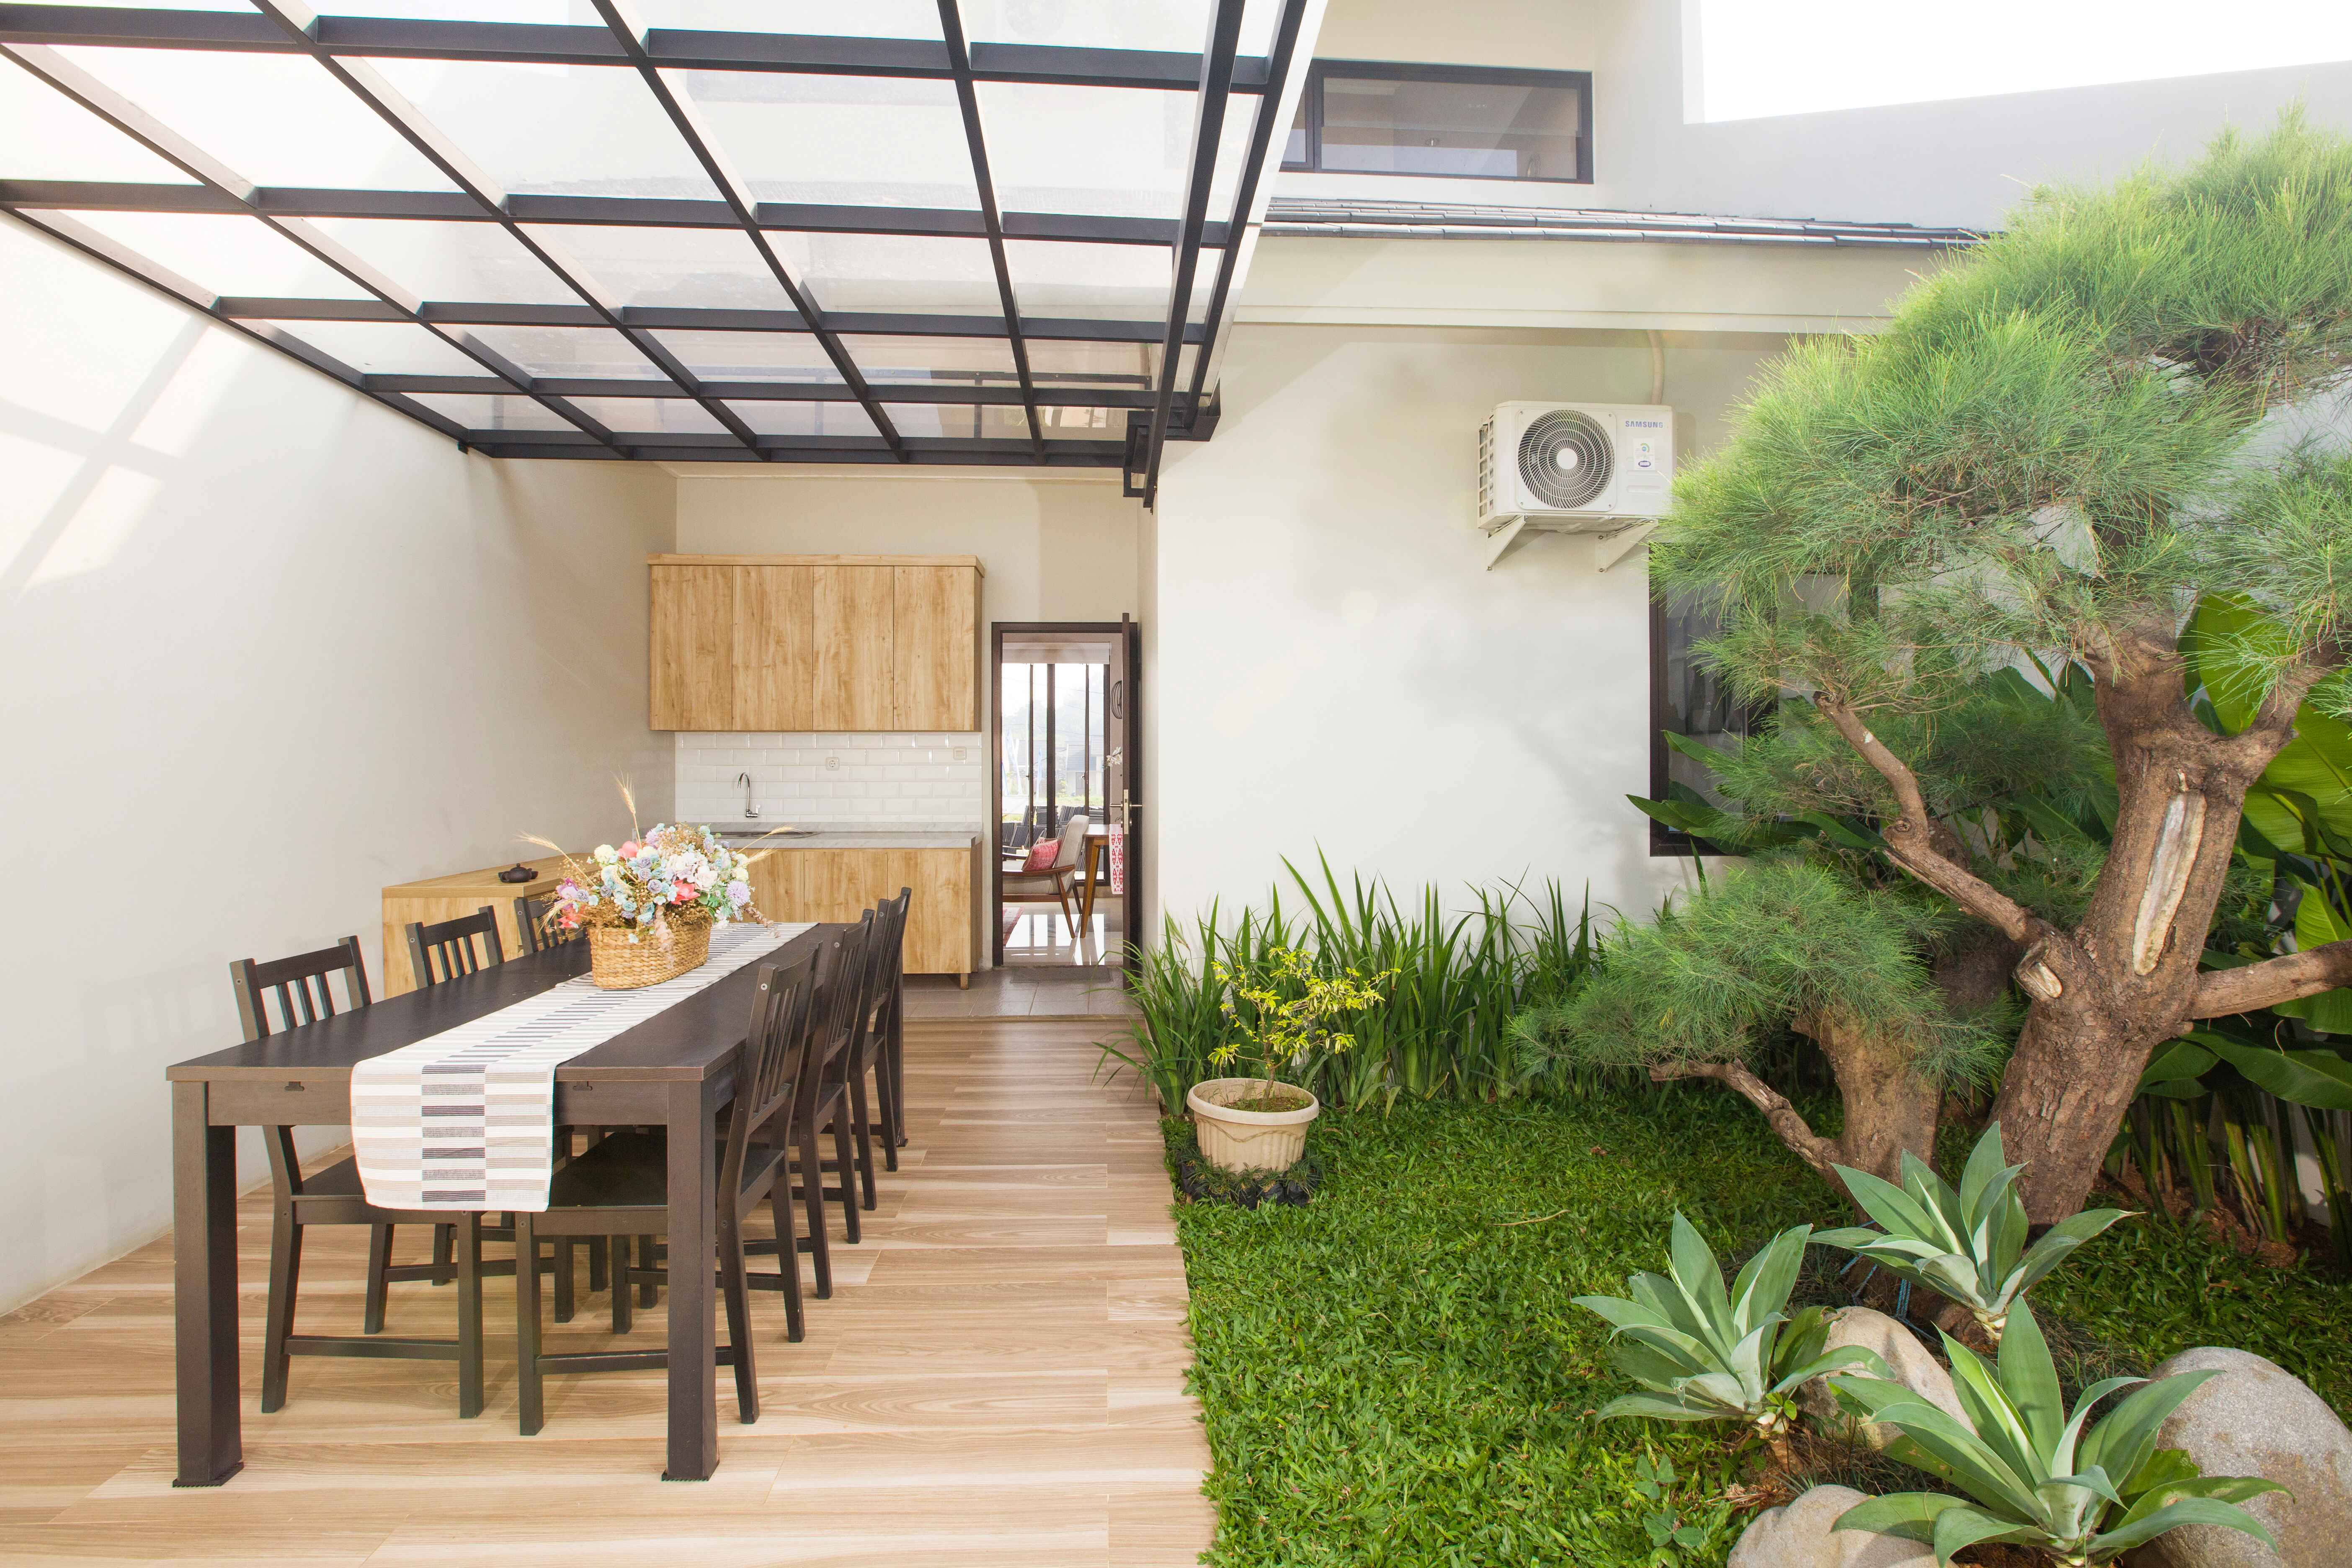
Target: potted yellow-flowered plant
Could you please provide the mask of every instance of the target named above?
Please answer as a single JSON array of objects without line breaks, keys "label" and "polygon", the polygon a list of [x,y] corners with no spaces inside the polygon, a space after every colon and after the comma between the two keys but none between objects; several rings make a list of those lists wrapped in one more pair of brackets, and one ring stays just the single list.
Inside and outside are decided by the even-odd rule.
[{"label": "potted yellow-flowered plant", "polygon": [[1275,948],[1264,966],[1244,973],[1219,961],[1213,967],[1226,993],[1221,1005],[1233,1033],[1211,1056],[1218,1065],[1231,1065],[1251,1046],[1259,1077],[1205,1079],[1186,1096],[1203,1159],[1230,1173],[1285,1171],[1303,1156],[1307,1126],[1320,1113],[1318,1097],[1301,1086],[1280,1081],[1279,1074],[1318,1052],[1343,1054],[1358,1043],[1341,1020],[1381,1003],[1394,969],[1370,975],[1352,969],[1330,976],[1317,972],[1308,957],[1294,949]]}]

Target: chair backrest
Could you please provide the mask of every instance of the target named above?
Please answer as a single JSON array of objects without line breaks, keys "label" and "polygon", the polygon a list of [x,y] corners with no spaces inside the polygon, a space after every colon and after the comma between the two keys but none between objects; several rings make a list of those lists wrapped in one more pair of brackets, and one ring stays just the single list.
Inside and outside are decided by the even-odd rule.
[{"label": "chair backrest", "polygon": [[[463,974],[471,974],[504,961],[494,906],[481,905],[475,914],[432,924],[410,922],[405,929],[413,974],[416,986],[421,989]],[[478,961],[474,939],[480,937],[483,955]]]},{"label": "chair backrest", "polygon": [[875,984],[869,1001],[878,1028],[903,992],[904,963],[904,941],[911,901],[911,888],[903,886],[899,894],[877,905]]},{"label": "chair backrest", "polygon": [[738,1063],[734,1106],[722,1160],[722,1193],[737,1191],[749,1142],[795,1099],[814,1055],[810,1048],[816,1025],[817,954],[811,952],[785,964],[761,966],[747,1037]]},{"label": "chair backrest", "polygon": [[290,1029],[336,1014],[329,979],[339,972],[344,980],[347,1006],[354,1010],[369,1005],[372,1000],[356,935],[351,935],[329,948],[268,962],[233,960],[229,967],[246,1040],[252,1041],[274,1033],[264,997],[275,994],[278,1011],[278,1030]]},{"label": "chair backrest", "polygon": [[558,900],[552,892],[533,897],[518,897],[513,901],[513,914],[522,950],[520,956],[535,953],[578,940],[581,934],[580,928],[563,929],[551,924],[551,916]]},{"label": "chair backrest", "polygon": [[1077,866],[1091,819],[1081,811],[1072,816],[1063,831],[1055,861],[1055,869],[1064,869]]},{"label": "chair backrest", "polygon": [[824,949],[825,962],[818,976],[816,1005],[819,1011],[814,1047],[821,1066],[830,1066],[856,1043],[867,993],[866,983],[874,921],[870,910]]}]

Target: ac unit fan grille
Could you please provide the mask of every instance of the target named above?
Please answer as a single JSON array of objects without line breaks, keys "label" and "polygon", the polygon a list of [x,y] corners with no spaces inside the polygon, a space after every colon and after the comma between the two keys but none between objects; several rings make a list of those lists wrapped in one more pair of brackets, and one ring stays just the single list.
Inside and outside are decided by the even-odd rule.
[{"label": "ac unit fan grille", "polygon": [[1526,489],[1549,507],[1567,509],[1589,505],[1607,489],[1613,471],[1613,446],[1606,431],[1591,416],[1575,410],[1555,408],[1532,420],[1520,437],[1517,456],[1518,475]]}]

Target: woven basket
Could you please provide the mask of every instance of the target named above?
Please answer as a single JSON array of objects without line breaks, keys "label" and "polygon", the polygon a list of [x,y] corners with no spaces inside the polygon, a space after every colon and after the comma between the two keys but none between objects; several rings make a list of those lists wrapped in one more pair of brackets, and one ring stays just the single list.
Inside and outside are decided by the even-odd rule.
[{"label": "woven basket", "polygon": [[615,926],[595,926],[588,929],[592,979],[602,989],[633,989],[656,984],[689,972],[708,962],[711,931],[708,923],[688,924],[665,921],[657,932],[641,932],[634,942],[627,930]]}]

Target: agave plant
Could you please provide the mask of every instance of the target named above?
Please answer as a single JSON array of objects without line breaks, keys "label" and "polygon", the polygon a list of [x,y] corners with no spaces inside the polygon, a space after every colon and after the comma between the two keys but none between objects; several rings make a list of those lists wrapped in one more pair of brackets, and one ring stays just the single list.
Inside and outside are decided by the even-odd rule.
[{"label": "agave plant", "polygon": [[1784,1310],[1811,1230],[1808,1225],[1784,1231],[1746,1264],[1727,1293],[1716,1258],[1697,1232],[1678,1211],[1673,1220],[1670,1274],[1637,1273],[1627,1280],[1631,1298],[1580,1296],[1575,1301],[1612,1323],[1616,1365],[1647,1392],[1614,1398],[1599,1412],[1601,1416],[1635,1415],[1678,1421],[1736,1419],[1751,1425],[1767,1439],[1780,1437],[1794,1415],[1794,1390],[1816,1375],[1860,1364],[1887,1371],[1875,1355],[1858,1346],[1822,1353],[1829,1328],[1821,1308],[1808,1308],[1790,1319]]},{"label": "agave plant", "polygon": [[[2241,1531],[2276,1549],[2263,1525],[2236,1503],[2281,1487],[2256,1478],[2201,1477],[2182,1450],[2156,1447],[2160,1424],[2213,1372],[2193,1372],[2157,1380],[2111,1377],[2085,1390],[2071,1414],[2066,1410],[2049,1349],[2029,1306],[2019,1301],[1994,1369],[1947,1335],[1944,1342],[1966,1422],[1928,1403],[1900,1383],[1842,1374],[1830,1384],[1848,1405],[1902,1434],[1888,1450],[1894,1457],[1961,1489],[1968,1500],[1936,1491],[1875,1497],[1841,1515],[1833,1529],[1879,1531],[1928,1543],[1945,1564],[1955,1552],[1981,1542],[2043,1547],[2069,1565],[2103,1563],[2179,1525],[2206,1524]],[[2095,1423],[2086,1425],[2095,1405],[2126,1386],[2137,1389]]]},{"label": "agave plant", "polygon": [[1824,1231],[1815,1241],[1856,1253],[1914,1285],[1938,1292],[1969,1309],[1995,1345],[2000,1342],[2007,1318],[2021,1296],[2079,1246],[2127,1215],[2127,1210],[2086,1210],[2053,1227],[2042,1239],[2027,1248],[2028,1218],[2013,1184],[2023,1165],[2005,1165],[1999,1124],[1989,1126],[1970,1154],[1958,1192],[1907,1150],[1903,1156],[1901,1187],[1858,1169],[1835,1166],[1852,1196],[1881,1229],[1856,1227]]}]

